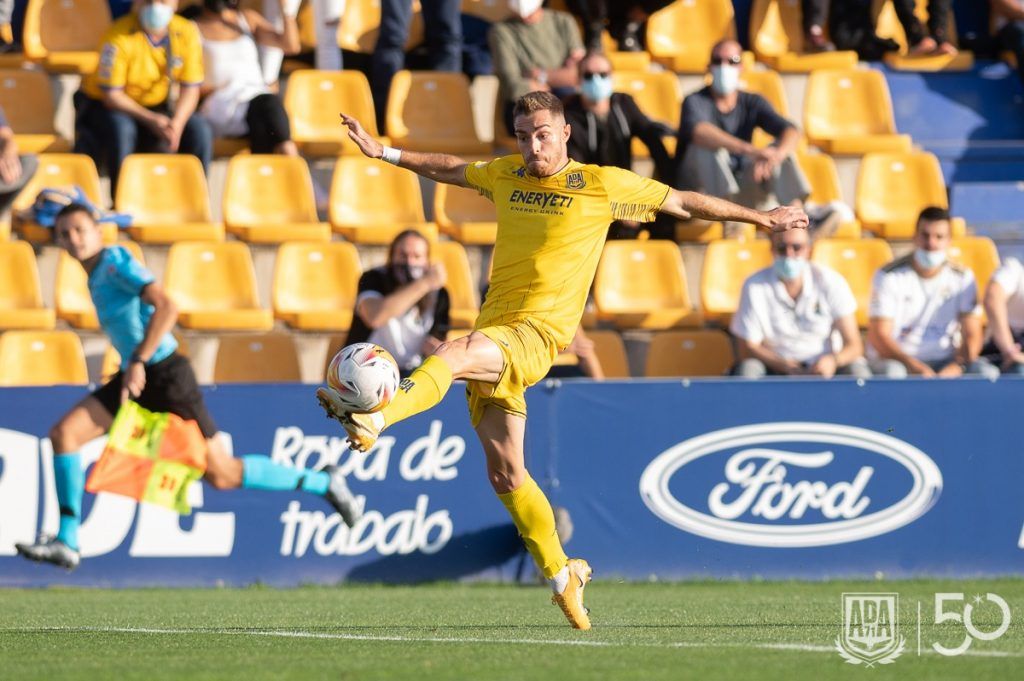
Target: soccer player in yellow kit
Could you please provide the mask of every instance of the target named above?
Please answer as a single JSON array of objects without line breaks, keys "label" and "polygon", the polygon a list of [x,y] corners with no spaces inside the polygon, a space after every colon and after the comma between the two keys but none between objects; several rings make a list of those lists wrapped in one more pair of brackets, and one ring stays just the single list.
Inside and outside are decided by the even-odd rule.
[{"label": "soccer player in yellow kit", "polygon": [[485,451],[489,481],[511,516],[529,552],[553,587],[553,599],[576,629],[590,629],[589,613],[583,604],[583,591],[592,571],[583,559],[568,559],[557,536],[551,505],[524,465],[525,389],[544,378],[558,352],[570,343],[580,321],[610,223],[616,219],[652,221],[660,210],[676,217],[749,222],[773,231],[807,227],[807,218],[801,209],[782,207],[762,213],[720,199],[677,190],[620,168],[581,164],[568,159],[566,146],[570,133],[560,100],[548,92],[532,92],[519,99],[514,110],[515,133],[521,154],[472,164],[452,155],[403,151],[386,147],[368,135],[357,120],[342,114],[349,136],[367,156],[394,163],[436,181],[473,188],[497,204],[498,226],[489,293],[471,335],[441,345],[403,383],[389,406],[374,414],[348,413],[332,389],[323,386],[316,393],[323,407],[346,428],[352,449],[369,450],[385,427],[439,404],[454,379],[466,379],[471,420]]}]

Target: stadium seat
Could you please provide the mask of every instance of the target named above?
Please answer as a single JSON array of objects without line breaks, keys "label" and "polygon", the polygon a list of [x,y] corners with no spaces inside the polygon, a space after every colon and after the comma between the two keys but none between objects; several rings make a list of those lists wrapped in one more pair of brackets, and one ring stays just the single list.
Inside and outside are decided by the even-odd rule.
[{"label": "stadium seat", "polygon": [[[807,178],[811,186],[811,193],[807,201],[819,204],[828,204],[834,201],[842,201],[842,197],[839,177],[835,162],[829,155],[821,153],[814,154],[806,152],[797,152],[795,156],[798,164]],[[860,238],[862,229],[859,220],[855,219],[841,224],[832,236],[834,238]]]},{"label": "stadium seat", "polygon": [[[386,107],[386,130],[396,147],[417,151],[450,153],[461,156],[485,155],[490,153],[490,145],[480,140],[475,129],[468,79],[464,74],[432,71],[416,71],[402,70],[397,72],[392,80]],[[437,106],[437,102],[445,102],[443,107]]]},{"label": "stadium seat", "polygon": [[455,328],[472,328],[479,313],[479,298],[477,289],[465,250],[460,243],[449,241],[440,241],[434,245],[434,258],[444,266],[447,274],[446,288],[450,299],[450,327]]},{"label": "stadium seat", "polygon": [[497,229],[496,207],[494,203],[484,197],[474,189],[439,183],[435,186],[434,207],[434,215],[440,231],[463,244],[472,245],[494,245]]},{"label": "stadium seat", "polygon": [[270,155],[241,155],[232,158],[228,166],[223,197],[223,213],[226,230],[240,239],[252,243],[279,243],[285,241],[329,241],[331,236],[330,224],[320,222],[317,214],[311,176],[306,162],[302,157],[274,154]]},{"label": "stadium seat", "polygon": [[[634,99],[641,110],[651,119],[668,125],[673,131],[678,131],[680,122],[682,102],[683,98],[678,77],[672,72],[627,72],[613,71],[613,87],[615,91],[630,94]],[[645,158],[650,156],[648,149],[638,138],[634,138],[632,144],[633,156]],[[662,138],[669,156],[675,154],[676,138],[674,135]]]},{"label": "stadium seat", "polygon": [[758,94],[765,98],[780,115],[788,118],[791,114],[782,79],[778,72],[771,70],[764,70],[744,69],[741,75],[740,84],[742,90]]},{"label": "stadium seat", "polygon": [[298,355],[292,337],[287,334],[272,333],[253,335],[231,335],[221,336],[214,366],[213,379],[214,383],[258,383],[301,382],[301,374]]},{"label": "stadium seat", "polygon": [[743,284],[750,275],[773,264],[770,241],[766,239],[743,240],[724,239],[709,243],[705,252],[700,283],[703,313],[705,318],[726,325],[737,308]]},{"label": "stadium seat", "polygon": [[[51,243],[53,234],[51,228],[43,227],[23,217],[23,212],[30,208],[41,190],[45,188],[61,188],[66,189],[76,186],[80,188],[93,204],[99,206],[103,205],[100,181],[96,166],[89,156],[82,154],[71,154],[56,153],[38,155],[38,170],[16,197],[12,206],[15,230],[21,238],[35,244]],[[105,243],[114,243],[118,237],[117,227],[112,223],[102,223],[101,227]]]},{"label": "stadium seat", "polygon": [[811,53],[804,53],[804,35],[802,21],[802,10],[800,0],[754,0],[751,10],[750,23],[750,43],[758,59],[780,71],[805,73],[824,68],[840,69],[853,68],[857,65],[858,57],[855,51],[838,51]]},{"label": "stadium seat", "polygon": [[248,247],[241,242],[177,242],[169,249],[164,277],[165,288],[177,305],[179,312],[179,323],[183,328],[202,329],[266,331],[273,326],[272,312],[259,306],[255,273]]},{"label": "stadium seat", "polygon": [[133,239],[145,243],[173,243],[179,241],[223,241],[224,228],[222,223],[212,221],[206,180],[201,163],[195,156],[182,154],[130,154],[123,162],[119,178],[115,202],[116,210],[133,216],[132,226],[127,229]]},{"label": "stadium seat", "polygon": [[619,328],[665,329],[674,327],[699,325],[702,319],[691,302],[687,288],[682,258],[677,245],[668,241],[624,241],[606,242],[598,267],[594,283],[594,299],[597,307],[599,319],[613,323]]},{"label": "stadium seat", "polygon": [[374,105],[368,81],[362,72],[353,70],[324,71],[310,69],[295,71],[290,75],[285,93],[284,102],[289,118],[293,140],[307,156],[361,155],[359,148],[347,137],[347,130],[341,123],[338,112],[344,112],[360,121],[367,133],[386,144],[391,142],[378,133]]},{"label": "stadium seat", "polygon": [[977,281],[979,301],[982,300],[992,275],[1000,265],[1000,258],[996,245],[990,238],[983,236],[954,236],[951,241],[949,249],[949,256],[951,261],[959,263],[972,270]]},{"label": "stadium seat", "polygon": [[609,31],[603,30],[601,36],[601,48],[605,57],[609,60],[613,72],[645,72],[650,71],[651,63],[651,54],[646,51],[619,51],[617,42],[610,36]]},{"label": "stadium seat", "polygon": [[[381,17],[380,0],[348,0],[344,6],[343,14],[339,23],[337,37],[338,46],[344,50],[364,54],[372,54],[377,42]],[[419,0],[413,0],[412,14],[408,38],[405,47],[406,51],[411,50],[424,40],[424,24]]]},{"label": "stadium seat", "polygon": [[734,363],[734,355],[731,340],[727,334],[718,330],[709,329],[689,331],[671,331],[661,332],[654,335],[648,348],[645,377],[689,377],[720,376],[728,372]]},{"label": "stadium seat", "polygon": [[[725,226],[720,222],[710,222],[698,219],[683,221],[677,221],[675,229],[675,241],[680,242],[689,242],[706,243],[725,238]],[[757,230],[754,225],[745,223],[738,223],[738,233],[731,234],[729,238],[752,239],[756,237]]]},{"label": "stadium seat", "polygon": [[88,383],[86,360],[80,340],[74,332],[63,330],[53,331],[9,331],[0,335],[0,386],[10,387],[17,386],[83,385]]},{"label": "stadium seat", "polygon": [[19,69],[5,69],[0,72],[0,105],[3,109],[9,125],[15,133],[15,141],[20,153],[60,152],[69,151],[72,143],[61,136],[54,127],[55,104],[49,78],[46,73],[37,70]]},{"label": "stadium seat", "polygon": [[[6,53],[0,54],[0,68],[6,69],[11,68],[22,68],[25,63],[27,58],[23,51],[18,52],[13,50]],[[14,44],[14,36],[11,24],[9,22],[0,24],[0,41],[9,45]]]},{"label": "stadium seat", "polygon": [[352,244],[343,242],[320,243],[302,242],[283,243],[277,251],[272,289],[272,303],[275,317],[297,330],[346,331],[351,324],[361,268],[358,253]]},{"label": "stadium seat", "polygon": [[432,241],[436,240],[438,226],[425,220],[419,180],[411,171],[370,158],[353,156],[339,158],[336,163],[332,181],[329,215],[334,231],[351,241],[362,244],[388,244],[401,231],[411,228],[419,230]]},{"label": "stadium seat", "polygon": [[701,73],[706,70],[713,45],[723,38],[736,37],[732,0],[676,0],[668,6],[650,15],[647,24],[647,47],[653,58],[673,71],[685,73]]},{"label": "stadium seat", "polygon": [[928,206],[948,207],[946,190],[939,163],[935,156],[926,152],[867,154],[862,158],[857,183],[856,212],[864,228],[887,239],[912,239],[919,212]]},{"label": "stadium seat", "polygon": [[[965,71],[971,69],[974,64],[973,54],[968,51],[961,51],[956,55],[934,55],[912,56],[908,55],[908,45],[906,35],[902,25],[898,19],[892,0],[873,0],[872,11],[875,22],[875,32],[879,37],[894,39],[900,46],[900,51],[896,53],[887,53],[883,58],[887,65],[893,69],[911,71]],[[928,18],[927,0],[917,0],[915,10],[917,16],[926,27]],[[957,43],[957,34],[954,13],[950,10],[947,27],[953,43]]]},{"label": "stadium seat", "polygon": [[11,231],[10,222],[5,220],[0,220],[0,242],[5,242],[10,240],[10,235]]},{"label": "stadium seat", "polygon": [[23,39],[26,56],[40,64],[48,71],[56,73],[89,74],[96,70],[99,60],[98,50],[102,39],[112,20],[108,0],[29,0],[24,17]]},{"label": "stadium seat", "polygon": [[27,242],[20,241],[0,242],[0,329],[53,329],[55,322],[55,312],[44,307],[36,258],[32,248]]},{"label": "stadium seat", "polygon": [[814,262],[830,268],[841,274],[850,286],[857,303],[856,317],[859,327],[866,327],[869,319],[869,308],[873,275],[882,267],[893,260],[893,253],[889,243],[882,239],[818,239],[814,243],[811,259]]},{"label": "stadium seat", "polygon": [[872,69],[850,69],[846,70],[821,70],[813,72],[808,76],[804,111],[805,133],[812,144],[831,154],[861,155],[870,152],[905,152],[911,150],[910,136],[897,134],[888,86],[882,73]]},{"label": "stadium seat", "polygon": [[[88,277],[81,264],[63,250],[59,255],[55,280],[54,293],[56,317],[76,328],[94,330],[99,328],[98,318],[88,288]],[[139,263],[146,264],[140,247],[133,241],[120,241],[118,245],[127,248]]]},{"label": "stadium seat", "polygon": [[609,330],[587,330],[586,335],[594,344],[594,349],[606,378],[612,379],[617,378],[629,378],[630,376],[627,356],[623,340],[617,331]]}]

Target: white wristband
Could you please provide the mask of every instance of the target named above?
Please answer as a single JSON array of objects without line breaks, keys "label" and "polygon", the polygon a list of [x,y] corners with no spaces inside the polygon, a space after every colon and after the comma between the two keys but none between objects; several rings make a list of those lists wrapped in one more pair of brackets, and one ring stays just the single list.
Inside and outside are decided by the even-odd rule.
[{"label": "white wristband", "polygon": [[401,159],[402,151],[399,149],[387,146],[384,146],[382,153],[381,160],[394,165],[398,165]]}]

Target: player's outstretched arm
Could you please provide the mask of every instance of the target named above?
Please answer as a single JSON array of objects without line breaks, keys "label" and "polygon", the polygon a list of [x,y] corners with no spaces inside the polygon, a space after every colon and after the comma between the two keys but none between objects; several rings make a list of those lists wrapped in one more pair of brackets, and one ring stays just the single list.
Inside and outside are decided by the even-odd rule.
[{"label": "player's outstretched arm", "polygon": [[797,228],[808,228],[808,219],[806,213],[800,208],[782,206],[769,211],[760,211],[749,209],[729,201],[695,192],[671,190],[659,210],[681,219],[695,217],[707,220],[742,222],[751,223],[772,232],[777,232]]},{"label": "player's outstretched arm", "polygon": [[[435,181],[462,186],[468,186],[465,177],[466,161],[453,155],[434,153],[427,153],[403,150],[397,165],[410,170]],[[358,120],[341,112],[342,123],[348,128],[348,135],[359,147],[363,154],[371,158],[383,159],[385,146],[367,133]]]}]

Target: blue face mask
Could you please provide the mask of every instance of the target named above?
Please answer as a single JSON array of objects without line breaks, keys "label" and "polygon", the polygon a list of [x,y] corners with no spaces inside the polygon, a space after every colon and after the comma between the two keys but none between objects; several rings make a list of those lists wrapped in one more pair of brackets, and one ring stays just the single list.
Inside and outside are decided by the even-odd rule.
[{"label": "blue face mask", "polygon": [[939,267],[947,261],[947,252],[943,250],[933,251],[917,248],[914,253],[915,260],[922,269],[929,270]]},{"label": "blue face mask", "polygon": [[613,92],[612,76],[593,75],[594,76],[584,79],[581,85],[581,93],[589,100],[595,102],[601,102],[610,98]]},{"label": "blue face mask", "polygon": [[161,31],[167,28],[174,15],[174,9],[168,5],[160,3],[154,3],[142,6],[139,10],[138,16],[141,26],[147,31]]},{"label": "blue face mask", "polygon": [[781,257],[774,260],[773,269],[779,278],[785,281],[789,281],[797,279],[801,277],[806,267],[807,262],[804,258]]}]

